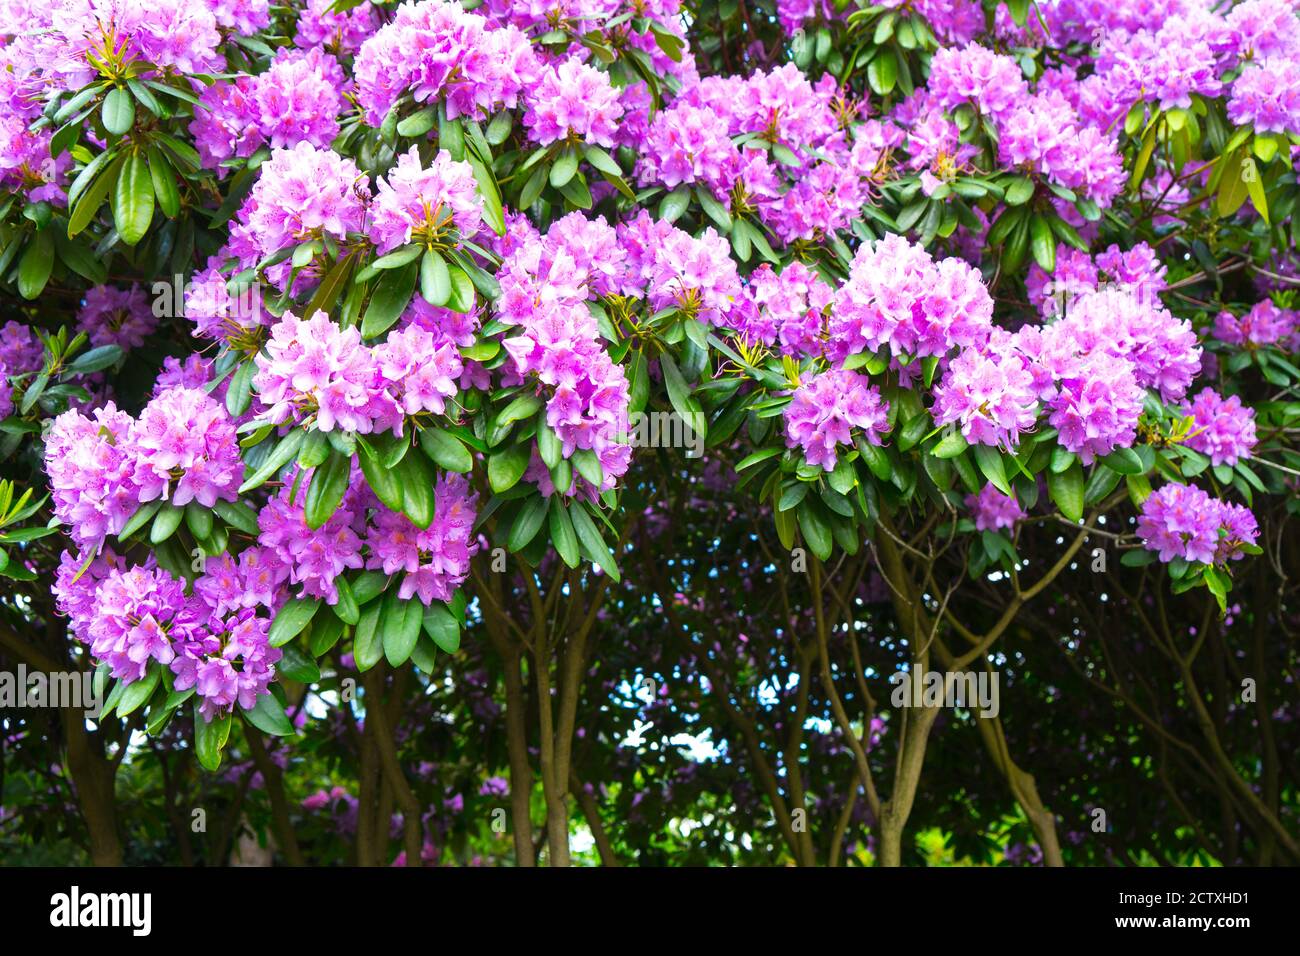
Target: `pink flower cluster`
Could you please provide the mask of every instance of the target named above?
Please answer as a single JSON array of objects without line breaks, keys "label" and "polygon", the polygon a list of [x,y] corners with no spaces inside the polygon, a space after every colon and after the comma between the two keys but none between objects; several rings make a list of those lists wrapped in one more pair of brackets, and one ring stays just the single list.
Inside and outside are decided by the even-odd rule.
[{"label": "pink flower cluster", "polygon": [[1014,450],[1019,441],[1019,434],[1033,428],[1038,412],[1038,396],[1033,376],[1023,358],[1014,352],[981,354],[973,348],[964,352],[950,363],[942,382],[935,388],[934,419],[936,426],[960,421],[961,432],[968,442]]},{"label": "pink flower cluster", "polygon": [[489,21],[448,0],[423,0],[401,4],[394,18],[363,43],[355,61],[358,100],[370,125],[379,126],[404,92],[410,92],[416,102],[445,101],[449,118],[486,115],[499,106],[516,107],[522,92],[538,81],[542,69],[525,35],[512,25],[494,29]]},{"label": "pink flower cluster", "polygon": [[149,401],[137,422],[110,403],[86,416],[74,409],[57,416],[47,437],[45,463],[56,517],[69,527],[69,534],[82,548],[96,548],[107,535],[119,532],[140,504],[160,498],[180,507],[193,500],[210,508],[218,499],[233,500],[244,475],[233,424],[224,407],[198,388],[176,387],[162,390]]},{"label": "pink flower cluster", "polygon": [[91,346],[119,345],[124,351],[142,346],[147,338],[157,327],[158,322],[144,289],[137,285],[124,289],[103,285],[93,287],[84,294],[82,306],[77,314],[78,330],[87,333]]},{"label": "pink flower cluster", "polygon": [[778,273],[766,262],[750,275],[746,296],[733,316],[733,324],[740,335],[751,342],[772,346],[779,343],[781,354],[799,357],[816,357],[821,355],[825,346],[825,330],[827,315],[834,297],[834,289],[815,272],[796,260],[787,265]]},{"label": "pink flower cluster", "polygon": [[[233,226],[227,252],[237,258],[241,269],[250,268],[277,252],[309,240],[330,237],[338,241],[362,229],[369,194],[368,177],[360,172],[353,161],[304,141],[291,148],[274,151],[269,160],[261,166],[259,178],[239,210],[237,223]],[[267,273],[277,284],[286,281],[293,267],[286,260],[268,268]]]},{"label": "pink flower cluster", "polygon": [[1268,299],[1255,304],[1245,315],[1238,317],[1227,311],[1220,312],[1216,317],[1213,328],[1213,336],[1225,344],[1250,347],[1264,346],[1300,340],[1300,312],[1280,308]]},{"label": "pink flower cluster", "polygon": [[482,201],[478,193],[472,167],[467,162],[453,160],[447,150],[440,150],[428,167],[422,167],[417,146],[412,146],[378,184],[372,207],[368,234],[382,255],[414,240],[424,243],[456,243],[460,239],[471,239],[480,231],[482,220]]},{"label": "pink flower cluster", "polygon": [[233,82],[220,82],[204,89],[190,129],[205,166],[215,168],[231,158],[247,158],[261,147],[286,148],[305,142],[326,149],[339,132],[338,116],[343,108],[344,75],[336,59],[315,49],[305,51],[281,49],[267,71],[257,76],[241,75]]},{"label": "pink flower cluster", "polygon": [[428,529],[420,529],[404,515],[381,508],[369,530],[367,541],[371,551],[366,567],[380,570],[389,575],[404,572],[398,594],[405,601],[416,595],[426,607],[434,601],[449,602],[457,588],[467,578],[471,559],[479,547],[473,536],[477,497],[464,476],[448,473],[440,476],[435,487],[435,518]]},{"label": "pink flower cluster", "polygon": [[258,515],[259,526],[257,568],[268,576],[268,581],[287,579],[292,584],[301,586],[302,595],[321,598],[333,606],[338,601],[337,578],[348,570],[363,568],[362,550],[367,508],[373,497],[363,480],[352,482],[340,506],[321,527],[312,530],[306,523],[302,495],[293,496],[293,483],[287,481],[281,492],[271,499]]},{"label": "pink flower cluster", "polygon": [[848,281],[837,291],[830,321],[827,357],[837,362],[849,356],[888,345],[895,356],[943,356],[955,348],[977,348],[987,340],[992,328],[993,302],[977,270],[958,258],[935,261],[922,247],[892,233],[877,242],[861,246],[853,260]]},{"label": "pink flower cluster", "polygon": [[1186,411],[1194,420],[1193,430],[1184,442],[1187,446],[1209,456],[1213,465],[1235,465],[1239,459],[1249,458],[1257,440],[1254,410],[1243,405],[1240,398],[1235,395],[1225,398],[1211,388],[1205,388],[1194,397]]},{"label": "pink flower cluster", "polygon": [[110,675],[129,685],[144,678],[155,662],[172,671],[174,691],[194,689],[200,701],[200,713],[208,720],[231,711],[236,704],[247,709],[267,692],[282,652],[266,642],[270,619],[248,608],[225,617],[205,600],[201,590],[186,594],[185,582],[152,565],[127,568],[111,553],[104,554],[83,571],[80,559],[64,551],[55,588],[59,610],[69,616],[72,633],[87,644],[95,662],[109,665]]},{"label": "pink flower cluster", "polygon": [[967,495],[964,500],[965,505],[971,511],[977,531],[994,531],[1004,529],[1013,529],[1017,522],[1027,516],[1016,498],[1002,493],[993,484],[987,484],[978,495]]},{"label": "pink flower cluster", "polygon": [[618,121],[623,112],[618,93],[611,85],[608,74],[597,70],[575,57],[569,57],[556,66],[544,66],[539,81],[527,92],[528,108],[523,119],[534,141],[544,146],[559,141],[576,140],[611,148],[615,145]]},{"label": "pink flower cluster", "polygon": [[515,248],[507,255],[497,276],[503,290],[496,307],[499,320],[519,330],[503,343],[519,376],[533,378],[546,396],[546,421],[560,439],[565,458],[582,448],[594,451],[603,469],[603,489],[612,488],[630,464],[631,450],[626,441],[629,394],[624,369],[610,361],[587,300],[619,291],[625,255],[613,229],[602,219],[589,221],[576,212],[555,223],[544,237],[530,231],[519,237]]},{"label": "pink flower cluster", "polygon": [[841,369],[833,369],[801,380],[784,412],[787,447],[801,449],[809,464],[821,466],[826,471],[834,471],[840,446],[852,444],[852,428],[862,429],[862,437],[872,445],[883,444],[882,436],[891,429],[888,422],[889,404],[863,374]]},{"label": "pink flower cluster", "polygon": [[1167,484],[1151,494],[1144,502],[1137,523],[1137,533],[1146,549],[1157,552],[1161,561],[1168,562],[1178,558],[1194,563],[1221,565],[1242,557],[1242,545],[1254,545],[1258,536],[1257,523],[1249,509],[1214,498],[1195,486]]}]

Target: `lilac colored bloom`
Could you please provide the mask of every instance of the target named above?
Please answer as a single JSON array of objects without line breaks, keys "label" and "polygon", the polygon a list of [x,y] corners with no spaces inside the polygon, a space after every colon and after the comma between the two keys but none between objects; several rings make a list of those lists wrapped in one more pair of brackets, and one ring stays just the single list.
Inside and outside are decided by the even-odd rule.
[{"label": "lilac colored bloom", "polygon": [[275,424],[300,421],[314,414],[317,427],[322,431],[337,430],[366,433],[400,424],[400,414],[383,387],[382,375],[372,352],[361,345],[360,333],[355,327],[345,329],[333,322],[325,312],[318,312],[307,321],[287,312],[272,329],[265,351],[256,357],[257,370],[252,383],[269,410],[267,419]]},{"label": "lilac colored bloom", "polygon": [[214,615],[208,628],[192,633],[178,645],[176,657],[169,663],[175,677],[174,688],[182,691],[194,687],[200,700],[200,713],[207,720],[231,711],[236,704],[245,709],[253,709],[259,697],[268,693],[269,684],[275,677],[275,665],[281,658],[282,652],[268,644],[269,617],[258,617],[253,609],[245,609],[223,620]]},{"label": "lilac colored bloom", "polygon": [[448,473],[440,476],[435,489],[434,519],[428,529],[420,529],[404,515],[380,508],[366,538],[372,553],[366,566],[392,574],[404,572],[398,594],[403,601],[417,595],[426,607],[434,601],[448,602],[468,575],[470,560],[479,548],[471,530],[476,517],[477,497],[464,476]]},{"label": "lilac colored bloom", "polygon": [[1281,309],[1268,299],[1255,304],[1246,314],[1239,318],[1227,311],[1221,312],[1216,316],[1212,334],[1219,340],[1229,345],[1242,345],[1248,348],[1282,342],[1294,335],[1300,325],[1300,314],[1293,310]]},{"label": "lilac colored bloom", "polygon": [[1012,529],[1018,521],[1026,516],[1016,497],[1005,495],[991,484],[987,484],[978,495],[967,495],[964,500],[974,519],[976,530],[980,531],[1006,529]]},{"label": "lilac colored bloom", "polygon": [[135,566],[128,570],[110,570],[96,588],[94,616],[89,628],[90,650],[96,661],[109,664],[111,676],[131,682],[144,678],[152,661],[169,666],[177,655],[176,643],[191,638],[200,632],[205,621],[206,610],[198,600],[186,596],[184,583],[161,569]]},{"label": "lilac colored bloom", "polygon": [[110,402],[87,417],[71,409],[56,418],[46,438],[45,451],[45,470],[49,479],[55,516],[67,526],[70,537],[82,548],[97,548],[106,535],[118,533],[138,507],[140,490],[135,480],[135,458],[131,445],[132,419]]},{"label": "lilac colored bloom", "polygon": [[544,67],[539,81],[528,93],[529,107],[523,119],[533,141],[545,146],[560,141],[580,141],[611,148],[615,145],[618,121],[623,112],[618,93],[611,85],[608,74],[597,70],[575,57],[569,57],[556,66]]},{"label": "lilac colored bloom", "polygon": [[1059,431],[1058,441],[1063,448],[1079,455],[1084,464],[1091,464],[1094,458],[1104,456],[1120,447],[1130,447],[1136,438],[1136,426],[1143,410],[1142,393],[1130,363],[1106,352],[1093,352],[1069,364],[1060,376],[1059,390],[1047,403],[1050,410],[1049,423]]},{"label": "lilac colored bloom", "polygon": [[428,168],[422,168],[417,147],[412,146],[378,185],[371,211],[370,235],[381,255],[412,241],[427,245],[474,238],[482,224],[482,202],[478,193],[472,167],[467,162],[452,160],[447,150],[440,150]]},{"label": "lilac colored bloom", "polygon": [[42,367],[44,358],[44,346],[30,326],[11,320],[0,326],[0,363],[7,367],[9,375],[20,375],[39,372]]},{"label": "lilac colored bloom", "polygon": [[443,414],[447,400],[456,394],[458,380],[462,371],[461,357],[454,342],[446,338],[440,338],[415,324],[389,335],[384,343],[375,348],[374,353],[382,378],[388,383],[389,393],[405,415],[415,415],[424,411]]},{"label": "lilac colored bloom", "polygon": [[130,443],[136,458],[135,481],[139,487],[141,503],[162,497],[178,507],[194,501],[210,509],[220,499],[234,501],[243,478],[244,468],[239,452],[234,423],[225,408],[201,389],[177,387],[163,391],[148,403],[131,430]]},{"label": "lilac colored bloom", "polygon": [[954,258],[935,262],[924,249],[892,233],[871,245],[863,244],[853,259],[849,279],[837,292],[829,329],[828,355],[833,361],[888,345],[895,355],[904,354],[914,357],[945,355],[955,347],[980,347],[990,335],[993,303],[978,272],[965,262]]},{"label": "lilac colored bloom", "polygon": [[1242,545],[1254,545],[1258,534],[1255,520],[1249,509],[1216,499],[1195,486],[1167,484],[1151,494],[1144,502],[1137,523],[1137,533],[1146,549],[1157,552],[1161,561],[1168,562],[1178,558],[1194,563],[1223,564],[1242,557]]},{"label": "lilac colored bloom", "polygon": [[[369,197],[368,178],[359,171],[353,162],[328,149],[321,149],[306,141],[288,149],[275,150],[259,170],[259,179],[239,210],[237,223],[231,230],[230,250],[239,260],[241,268],[251,267],[278,251],[312,239],[327,237],[343,241],[349,233],[362,230],[366,202]],[[273,280],[279,282],[287,279],[293,266],[286,261],[266,270]]]},{"label": "lilac colored bloom", "polygon": [[1213,465],[1235,465],[1239,459],[1249,458],[1256,441],[1255,411],[1243,405],[1238,395],[1224,398],[1212,389],[1206,388],[1193,397],[1190,407],[1185,410],[1194,420],[1194,427],[1183,444],[1209,456]]},{"label": "lilac colored bloom", "polygon": [[1300,134],[1300,62],[1293,51],[1292,55],[1273,57],[1247,66],[1233,84],[1228,106],[1228,117],[1236,126],[1253,124],[1257,133],[1273,133]]},{"label": "lilac colored bloom", "polygon": [[125,289],[102,285],[90,288],[84,295],[83,304],[77,314],[78,329],[87,333],[92,346],[119,345],[124,351],[142,346],[147,336],[156,329],[158,322],[143,288],[135,285]]},{"label": "lilac colored bloom", "polygon": [[1028,89],[1019,66],[1011,57],[996,53],[978,44],[970,44],[959,49],[943,47],[936,51],[931,63],[927,90],[939,106],[950,111],[963,104],[972,104],[979,112],[996,120],[1007,114],[1021,100],[1028,96]]},{"label": "lilac colored bloom", "polygon": [[1201,367],[1201,350],[1190,322],[1176,318],[1157,302],[1142,300],[1130,292],[1119,288],[1109,288],[1080,296],[1064,319],[1052,327],[1055,334],[1069,337],[1080,352],[1104,351],[1133,364],[1138,384],[1145,388],[1155,388],[1167,402],[1180,400]]},{"label": "lilac colored bloom", "polygon": [[1018,446],[1020,434],[1033,428],[1038,412],[1038,403],[1033,376],[1020,356],[1014,353],[988,354],[967,350],[950,363],[942,382],[935,388],[934,419],[937,426],[960,421],[961,432],[968,442],[1010,449]]},{"label": "lilac colored bloom", "polygon": [[362,43],[355,65],[359,101],[371,126],[379,126],[401,95],[409,91],[417,103],[445,100],[449,119],[465,115],[482,117],[500,106],[515,108],[523,91],[533,85],[540,76],[540,65],[525,35],[512,25],[493,30],[488,20],[448,0],[425,0],[399,6],[393,19]]},{"label": "lilac colored bloom", "polygon": [[348,11],[333,12],[334,0],[308,0],[298,11],[297,31],[294,37],[295,46],[307,49],[322,46],[340,54],[355,53],[366,39],[376,31],[377,21],[374,7],[368,2],[364,2]]},{"label": "lilac colored bloom", "polygon": [[[338,602],[336,579],[348,569],[357,569],[363,567],[362,540],[358,532],[364,517],[364,507],[359,487],[354,481],[340,506],[321,528],[309,529],[303,510],[303,496],[299,495],[294,503],[290,502],[292,485],[287,482],[281,492],[270,500],[258,515],[260,552],[254,570],[261,569],[267,586],[274,588],[278,573],[271,565],[277,561],[286,569],[288,582],[301,586],[304,596],[324,598],[331,606]],[[248,571],[240,567],[247,579]]]},{"label": "lilac colored bloom", "polygon": [[890,428],[888,421],[889,404],[864,375],[851,371],[833,369],[801,381],[784,413],[787,447],[801,447],[807,461],[828,471],[833,471],[837,463],[837,451],[840,446],[852,444],[852,428],[862,429],[864,439],[874,445],[882,445],[882,437]]},{"label": "lilac colored bloom", "polygon": [[781,354],[799,357],[816,357],[823,352],[826,316],[835,292],[816,272],[796,260],[784,267],[778,275],[766,262],[752,273],[749,280],[749,292],[754,308],[745,310],[734,324],[741,335],[752,342],[773,345],[779,342]]}]

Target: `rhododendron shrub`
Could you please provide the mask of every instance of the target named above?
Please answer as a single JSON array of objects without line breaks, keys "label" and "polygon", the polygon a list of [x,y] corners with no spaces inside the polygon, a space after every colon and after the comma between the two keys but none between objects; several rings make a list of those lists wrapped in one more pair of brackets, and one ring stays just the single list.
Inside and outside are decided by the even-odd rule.
[{"label": "rhododendron shrub", "polygon": [[[1261,552],[1261,526],[1297,511],[1296,166],[1300,150],[1300,20],[1282,0],[1252,0],[1220,10],[1110,10],[1063,2],[778,3],[761,8],[673,1],[564,4],[552,11],[496,0],[281,4],[57,0],[40,9],[0,3],[0,278],[0,448],[31,497],[0,489],[0,573],[39,590],[107,687],[110,710],[157,733],[184,707],[201,764],[216,769],[236,723],[292,737],[285,684],[319,684],[323,665],[341,655],[371,676],[411,666],[426,674],[503,607],[483,580],[499,557],[523,567],[540,607],[623,581],[628,533],[645,515],[644,464],[682,450],[636,448],[639,415],[672,412],[730,479],[715,489],[763,508],[787,557],[831,579],[836,557],[872,555],[920,668],[930,660],[922,632],[958,637],[949,661],[982,661],[1011,620],[980,629],[959,608],[964,582],[1003,581],[1010,615],[1049,588],[1088,540],[1113,542],[1118,564],[1153,587],[1227,611],[1237,570]],[[898,863],[902,816],[875,807],[883,861]],[[545,769],[547,810],[563,823],[569,774]],[[502,643],[548,668],[558,643]],[[1058,546],[1021,534],[1035,522],[1060,529]],[[896,745],[924,748],[928,721]]]}]

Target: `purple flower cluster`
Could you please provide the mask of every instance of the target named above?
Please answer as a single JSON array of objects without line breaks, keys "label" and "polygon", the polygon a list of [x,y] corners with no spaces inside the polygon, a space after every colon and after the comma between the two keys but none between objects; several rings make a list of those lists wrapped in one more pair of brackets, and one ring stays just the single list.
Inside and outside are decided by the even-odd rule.
[{"label": "purple flower cluster", "polygon": [[936,261],[920,246],[892,234],[872,244],[863,244],[853,259],[848,281],[837,291],[831,317],[827,355],[833,361],[887,345],[896,356],[943,356],[955,348],[981,347],[990,334],[993,302],[977,270],[956,257]]},{"label": "purple flower cluster", "polygon": [[[239,210],[237,223],[232,227],[228,253],[236,257],[241,269],[251,268],[276,252],[307,241],[327,237],[340,241],[362,229],[369,194],[368,177],[361,173],[353,162],[335,152],[303,142],[291,148],[276,150],[260,168],[260,177]],[[293,268],[287,260],[266,269],[269,276],[278,283],[284,283]]]},{"label": "purple flower cluster", "polygon": [[417,147],[411,146],[384,179],[379,180],[372,207],[368,233],[381,255],[412,241],[427,245],[454,245],[461,239],[473,239],[482,225],[482,202],[478,193],[472,167],[467,162],[453,160],[447,150],[440,150],[427,168],[422,166]]},{"label": "purple flower cluster", "polygon": [[303,142],[326,149],[339,131],[338,116],[343,107],[344,76],[335,58],[316,49],[307,50],[281,49],[266,72],[257,76],[241,75],[234,81],[217,83],[203,90],[190,130],[205,165],[215,169],[231,158],[246,158],[265,145],[275,149],[291,147]]},{"label": "purple flower cluster", "polygon": [[1146,549],[1157,552],[1161,561],[1168,562],[1176,558],[1195,563],[1221,565],[1243,556],[1242,545],[1255,545],[1258,535],[1256,521],[1249,509],[1214,498],[1195,486],[1167,484],[1151,494],[1144,502],[1137,523],[1137,533]]},{"label": "purple flower cluster", "polygon": [[1255,411],[1243,405],[1239,397],[1235,395],[1225,398],[1212,389],[1206,388],[1194,396],[1186,411],[1194,420],[1193,430],[1184,441],[1187,446],[1209,456],[1213,465],[1235,465],[1239,459],[1249,458],[1256,443]]},{"label": "purple flower cluster", "polygon": [[534,380],[546,399],[546,421],[560,439],[565,458],[580,449],[592,449],[601,465],[604,479],[602,490],[613,487],[630,463],[631,450],[626,441],[629,396],[627,378],[622,368],[612,362],[605,350],[588,299],[620,292],[626,255],[613,230],[603,219],[589,221],[576,212],[555,223],[544,237],[530,231],[520,237],[497,274],[503,291],[496,304],[499,320],[518,329],[518,333],[503,341],[518,376]]},{"label": "purple flower cluster", "polygon": [[455,474],[444,474],[439,477],[435,490],[435,517],[429,528],[421,529],[402,514],[380,509],[366,539],[371,551],[366,567],[380,570],[389,575],[404,572],[398,594],[404,601],[416,595],[426,607],[434,601],[448,602],[469,573],[470,560],[479,549],[472,530],[476,515],[477,494],[473,493],[466,478]]},{"label": "purple flower cluster", "polygon": [[124,351],[140,347],[157,326],[158,321],[143,289],[136,285],[124,289],[103,285],[93,287],[85,293],[82,306],[77,314],[78,329],[87,333],[91,346],[119,345]]},{"label": "purple flower cluster", "polygon": [[162,389],[150,400],[136,421],[110,403],[86,416],[72,409],[54,421],[46,444],[46,463],[56,516],[68,526],[73,540],[83,547],[97,547],[106,535],[119,532],[139,504],[163,498],[180,507],[194,500],[209,508],[220,499],[233,501],[244,474],[233,423],[224,407],[201,389],[181,386]]},{"label": "purple flower cluster", "polygon": [[889,404],[863,374],[841,369],[833,369],[801,380],[784,412],[787,447],[801,448],[807,461],[828,471],[835,469],[839,447],[852,444],[852,428],[861,429],[864,440],[879,446],[890,429],[888,421]]},{"label": "purple flower cluster", "polygon": [[968,442],[1011,449],[1018,445],[1019,434],[1033,428],[1038,412],[1038,396],[1033,376],[1023,358],[1014,352],[982,354],[970,348],[952,361],[941,383],[935,388],[934,419],[937,426],[960,421],[961,432]]},{"label": "purple flower cluster", "polygon": [[796,260],[787,265],[778,273],[765,263],[750,275],[747,294],[733,318],[733,323],[741,336],[751,342],[770,346],[779,343],[781,354],[799,357],[818,357],[824,351],[826,318],[834,297],[834,289],[815,272]]},{"label": "purple flower cluster", "polygon": [[1292,340],[1292,348],[1300,338],[1300,312],[1280,308],[1268,299],[1255,304],[1245,315],[1238,317],[1227,311],[1220,312],[1216,317],[1213,328],[1214,337],[1226,344],[1250,348],[1277,344]]},{"label": "purple flower cluster", "polygon": [[460,5],[449,0],[424,0],[399,6],[393,19],[363,43],[356,59],[357,98],[370,124],[378,127],[401,96],[409,91],[416,102],[445,101],[450,119],[463,115],[482,116],[501,106],[515,107],[523,91],[532,87],[540,79],[541,67],[526,36],[512,25],[494,29],[485,18],[465,11]]},{"label": "purple flower cluster", "polygon": [[992,485],[988,483],[978,495],[967,495],[964,500],[966,507],[971,511],[977,531],[1013,529],[1015,524],[1026,516],[1016,497],[1005,495]]},{"label": "purple flower cluster", "polygon": [[527,92],[528,108],[523,119],[534,141],[544,146],[559,141],[580,141],[611,148],[616,143],[617,125],[623,111],[618,92],[611,85],[608,74],[597,70],[575,57],[569,57],[556,66],[544,66],[539,81]]}]

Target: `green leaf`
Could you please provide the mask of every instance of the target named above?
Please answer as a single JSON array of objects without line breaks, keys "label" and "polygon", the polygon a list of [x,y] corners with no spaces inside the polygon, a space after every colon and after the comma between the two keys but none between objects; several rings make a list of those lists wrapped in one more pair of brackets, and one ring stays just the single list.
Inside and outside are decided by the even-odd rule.
[{"label": "green leaf", "polygon": [[1108,467],[1123,475],[1131,475],[1143,473],[1145,469],[1139,455],[1131,448],[1118,448],[1102,458],[1103,463]]},{"label": "green leaf", "polygon": [[230,713],[216,717],[210,722],[205,719],[200,711],[201,702],[196,696],[193,703],[195,746],[196,756],[201,766],[210,772],[218,769],[221,763],[223,749],[228,739],[231,722]]},{"label": "green leaf", "polygon": [[577,170],[578,164],[578,155],[572,148],[565,148],[550,168],[549,181],[552,186],[559,189],[566,185],[573,177]]},{"label": "green leaf", "polygon": [[146,159],[140,151],[134,150],[127,155],[125,164],[115,186],[112,204],[115,226],[124,244],[135,247],[145,235],[153,218],[155,200],[153,183]]},{"label": "green leaf", "polygon": [[439,253],[431,249],[426,249],[420,265],[420,284],[422,297],[430,304],[440,308],[446,306],[452,292],[450,275],[446,261]]},{"label": "green leaf", "polygon": [[323,526],[336,512],[349,486],[351,470],[351,457],[332,449],[324,463],[313,470],[304,503],[304,517],[309,528],[315,530]]},{"label": "green leaf", "polygon": [[1032,197],[1035,191],[1035,184],[1033,180],[1026,176],[1015,178],[1006,188],[1004,199],[1008,206],[1016,206],[1024,204]]},{"label": "green leaf", "polygon": [[258,698],[253,708],[240,708],[246,720],[260,731],[275,736],[292,736],[296,733],[285,711],[273,694],[265,693]]},{"label": "green leaf", "polygon": [[362,320],[362,336],[367,339],[376,337],[386,331],[396,322],[410,301],[418,276],[423,269],[411,262],[407,267],[384,271],[376,284]]},{"label": "green leaf", "polygon": [[180,211],[180,196],[173,169],[155,145],[147,146],[146,152],[153,189],[160,208],[166,217],[174,219]]},{"label": "green leaf", "polygon": [[1050,273],[1054,272],[1056,261],[1056,241],[1050,224],[1043,216],[1035,215],[1031,220],[1031,250],[1037,264],[1046,272]]},{"label": "green leaf", "polygon": [[277,613],[270,626],[268,633],[268,643],[273,647],[281,647],[292,640],[305,629],[319,611],[322,604],[320,599],[293,598],[288,601]]},{"label": "green leaf", "polygon": [[434,518],[434,478],[427,460],[421,455],[407,454],[396,467],[394,473],[402,493],[402,512],[416,525],[421,528],[428,528]]},{"label": "green leaf", "polygon": [[408,660],[419,638],[423,616],[423,605],[417,599],[401,600],[395,587],[385,599],[381,627],[384,656],[393,667],[399,666]]},{"label": "green leaf", "polygon": [[798,526],[805,541],[819,559],[826,560],[830,556],[833,546],[833,537],[827,520],[816,503],[810,499],[801,503],[797,512]]},{"label": "green leaf", "polygon": [[367,443],[358,443],[358,459],[363,473],[369,485],[381,502],[390,510],[396,512],[402,511],[403,496],[401,487],[393,471],[384,464],[382,460]]},{"label": "green leaf", "polygon": [[190,530],[198,541],[206,541],[211,537],[213,528],[212,513],[196,500],[191,500],[184,508],[186,523]]},{"label": "green leaf", "polygon": [[507,542],[508,549],[512,552],[519,552],[534,540],[547,516],[548,500],[539,495],[528,499],[520,509],[511,526]]},{"label": "green leaf", "polygon": [[1050,498],[1068,521],[1077,522],[1082,518],[1084,506],[1084,477],[1081,463],[1076,458],[1068,468],[1060,472],[1049,469],[1047,476],[1047,481]]},{"label": "green leaf", "polygon": [[960,430],[954,427],[950,427],[941,439],[930,452],[933,456],[939,459],[950,459],[962,453],[969,445]]},{"label": "green leaf", "polygon": [[150,666],[144,677],[128,685],[123,693],[117,706],[116,711],[119,717],[125,717],[136,710],[150,699],[157,687],[161,676],[161,665],[154,664]]},{"label": "green leaf", "polygon": [[141,506],[127,522],[117,536],[119,541],[124,541],[137,531],[144,527],[162,506],[163,502],[156,501]]},{"label": "green leaf", "polygon": [[488,480],[493,492],[499,494],[514,486],[520,479],[527,468],[531,450],[531,443],[521,443],[491,455],[488,460]]},{"label": "green leaf", "polygon": [[435,602],[423,610],[422,625],[424,631],[440,649],[449,654],[455,654],[460,645],[460,625],[456,618],[445,605]]},{"label": "green leaf", "polygon": [[240,486],[239,493],[243,494],[260,486],[277,473],[295,457],[303,444],[305,435],[301,430],[294,430],[284,437],[255,473]]},{"label": "green leaf", "polygon": [[116,136],[122,136],[133,127],[135,119],[135,101],[128,89],[121,87],[114,87],[107,94],[101,107],[101,119],[106,130]]},{"label": "green leaf", "polygon": [[616,584],[620,579],[619,571],[613,555],[583,504],[578,502],[569,512],[582,552],[594,563],[607,573]]},{"label": "green leaf", "polygon": [[977,444],[973,449],[976,463],[986,479],[1005,495],[1009,497],[1013,494],[1011,487],[1006,477],[1004,465],[1000,452],[992,446]]},{"label": "green leaf", "polygon": [[422,449],[429,458],[444,470],[460,473],[469,473],[473,467],[473,458],[468,449],[455,436],[435,427],[430,427],[420,431],[419,438]]},{"label": "green leaf", "polygon": [[18,266],[18,291],[24,299],[35,300],[44,289],[51,275],[55,258],[53,234],[50,230],[41,230],[36,233],[24,252]]},{"label": "green leaf", "polygon": [[370,669],[377,663],[384,653],[382,635],[379,628],[380,617],[386,605],[387,601],[376,601],[364,606],[353,639],[353,651],[354,661],[359,671],[363,672]]},{"label": "green leaf", "polygon": [[169,504],[165,504],[161,507],[152,524],[150,535],[150,542],[155,545],[160,544],[169,539],[178,528],[184,516],[184,510]]},{"label": "green leaf", "polygon": [[676,221],[685,211],[689,203],[691,194],[689,189],[683,185],[668,193],[660,203],[659,212],[659,218],[671,223]]},{"label": "green leaf", "polygon": [[98,211],[120,174],[125,158],[120,156],[104,171],[103,166],[108,163],[111,153],[107,152],[96,157],[82,171],[69,189],[69,200],[72,205],[69,218],[68,238],[74,237],[85,228]]},{"label": "green leaf", "polygon": [[555,547],[557,552],[568,567],[575,568],[580,564],[580,551],[579,544],[572,521],[560,495],[553,495],[549,500],[549,529],[552,543]]}]

